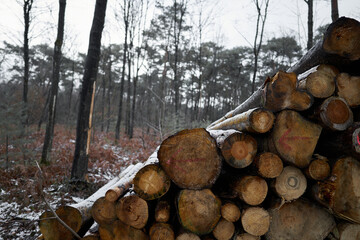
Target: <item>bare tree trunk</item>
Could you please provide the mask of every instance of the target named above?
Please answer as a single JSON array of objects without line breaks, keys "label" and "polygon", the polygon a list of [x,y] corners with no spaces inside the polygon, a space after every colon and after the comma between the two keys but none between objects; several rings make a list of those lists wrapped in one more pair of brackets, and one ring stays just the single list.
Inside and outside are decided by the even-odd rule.
[{"label": "bare tree trunk", "polygon": [[[127,90],[126,107],[126,118],[125,131],[128,136],[130,135],[130,112],[131,104],[130,106],[131,90],[131,55],[131,50],[130,48],[127,55],[128,59],[128,79]],[[130,34],[131,36],[131,33]]]},{"label": "bare tree trunk", "polygon": [[24,104],[22,112],[22,122],[24,129],[27,127],[28,123],[28,92],[29,70],[29,40],[30,18],[30,14],[33,3],[33,0],[24,0],[23,10],[24,18],[24,36],[23,51],[24,67],[23,96],[23,104]]},{"label": "bare tree trunk", "polygon": [[106,83],[105,76],[103,76],[102,81],[102,91],[101,108],[101,132],[105,131],[104,130],[104,116],[105,112],[104,114],[105,108],[105,97],[106,87]]},{"label": "bare tree trunk", "polygon": [[123,58],[122,73],[120,87],[119,105],[118,116],[115,129],[115,141],[116,143],[119,139],[120,135],[120,130],[122,114],[123,96],[124,91],[125,73],[126,60],[128,48],[127,42],[129,25],[129,23],[130,1],[126,4],[127,0],[124,0],[124,9],[123,9],[125,29],[124,49]]},{"label": "bare tree trunk", "polygon": [[61,58],[62,54],[61,49],[63,41],[64,30],[65,16],[66,0],[59,0],[59,10],[58,27],[57,38],[54,44],[53,72],[51,89],[51,93],[49,98],[48,119],[44,141],[41,159],[41,164],[48,164],[49,156],[51,152],[53,137],[54,133],[54,129],[56,114],[58,87],[60,76],[60,70]]},{"label": "bare tree trunk", "polygon": [[[258,65],[258,58],[262,44],[263,35],[264,31],[265,24],[267,16],[267,12],[268,8],[269,0],[265,0],[265,6],[264,15],[261,14],[261,5],[259,4],[259,0],[256,0],[255,3],[257,10],[258,14],[257,19],[256,32],[255,36],[253,49],[254,57],[254,66],[252,84],[252,93],[256,92],[255,91],[255,86],[256,76]],[[257,35],[259,35],[260,19],[261,21],[261,29],[260,36]],[[259,43],[257,41],[258,37],[260,38]]]},{"label": "bare tree trunk", "polygon": [[109,66],[109,78],[107,96],[107,124],[106,131],[108,134],[110,126],[111,110],[111,96],[112,80],[112,66],[111,51],[111,47],[109,47],[109,53],[110,57]]},{"label": "bare tree trunk", "polygon": [[332,21],[335,22],[339,17],[338,5],[338,1],[336,0],[331,0],[331,13]]},{"label": "bare tree trunk", "polygon": [[71,174],[71,179],[76,181],[77,180],[84,181],[88,166],[88,155],[89,151],[88,147],[89,135],[91,120],[90,116],[94,87],[96,80],[96,78],[100,56],[101,38],[104,25],[107,0],[96,0],[96,3],[93,21],[90,35],[88,53],[85,64],[85,68],[81,93],[80,96],[80,102],[77,126],[77,133],[74,157]]},{"label": "bare tree trunk", "polygon": [[72,111],[71,106],[72,108],[72,97],[74,84],[75,76],[74,78],[75,74],[75,61],[73,61],[72,64],[73,64],[72,67],[72,78],[70,88],[69,98],[68,107],[68,111],[67,124],[68,126],[69,122],[71,122]]},{"label": "bare tree trunk", "polygon": [[308,7],[308,23],[307,21],[308,27],[308,36],[307,49],[310,50],[312,48],[313,44],[313,0],[303,0],[307,3]]}]

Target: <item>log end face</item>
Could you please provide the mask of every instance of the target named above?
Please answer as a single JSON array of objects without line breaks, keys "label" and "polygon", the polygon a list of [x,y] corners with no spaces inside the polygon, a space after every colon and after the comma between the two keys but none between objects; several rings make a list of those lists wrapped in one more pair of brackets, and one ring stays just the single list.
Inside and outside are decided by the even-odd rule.
[{"label": "log end face", "polygon": [[252,124],[252,128],[257,132],[260,133],[264,133],[269,131],[272,127],[274,123],[275,118],[274,114],[270,111],[261,109],[258,110],[253,112],[253,113],[250,118],[250,123]]},{"label": "log end face", "polygon": [[353,113],[344,99],[339,97],[330,97],[323,102],[320,108],[320,117],[322,121],[325,125],[331,129],[335,130],[342,131],[348,128],[353,122]]},{"label": "log end face", "polygon": [[241,218],[241,222],[243,227],[246,232],[254,236],[261,236],[265,234],[266,234],[269,229],[270,223],[270,217],[269,213],[265,209],[258,207],[250,207],[244,211]]},{"label": "log end face", "polygon": [[276,178],[275,185],[275,189],[278,195],[283,198],[287,201],[290,201],[298,198],[303,195],[307,187],[307,181],[305,177],[302,172],[298,168],[290,166],[288,166],[283,169],[283,171],[280,176]]}]

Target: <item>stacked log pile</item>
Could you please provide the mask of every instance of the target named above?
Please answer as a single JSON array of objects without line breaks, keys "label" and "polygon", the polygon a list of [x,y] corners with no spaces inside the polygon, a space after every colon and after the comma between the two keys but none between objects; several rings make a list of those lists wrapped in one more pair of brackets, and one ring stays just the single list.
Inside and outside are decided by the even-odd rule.
[{"label": "stacked log pile", "polygon": [[[95,231],[82,239],[213,239],[224,240],[231,239],[304,240],[339,239],[343,240],[360,239],[360,33],[360,23],[353,19],[343,17],[329,26],[324,38],[293,67],[286,72],[281,71],[265,81],[262,87],[241,105],[210,125],[205,129],[201,128],[181,131],[165,140],[145,164],[130,167],[118,178],[104,187],[96,194],[78,205],[58,208],[56,213],[82,237],[90,226],[88,219],[95,219]],[[73,239],[72,234],[57,221],[49,211],[40,216],[40,229],[45,239]]]}]

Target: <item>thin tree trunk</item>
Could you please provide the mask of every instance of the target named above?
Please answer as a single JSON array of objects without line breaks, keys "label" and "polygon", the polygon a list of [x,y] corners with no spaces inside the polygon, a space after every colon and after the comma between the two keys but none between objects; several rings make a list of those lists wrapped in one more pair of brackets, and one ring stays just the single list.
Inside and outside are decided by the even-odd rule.
[{"label": "thin tree trunk", "polygon": [[[256,76],[258,64],[258,55],[259,55],[262,44],[263,35],[264,31],[265,23],[267,16],[267,12],[268,8],[269,0],[265,0],[265,5],[264,16],[262,16],[261,12],[261,8],[258,0],[255,1],[255,2],[258,14],[257,21],[256,29],[256,33],[254,43],[253,49],[254,55],[254,67],[252,83],[252,93],[256,92],[255,91],[255,86]],[[257,40],[259,32],[259,28],[260,18],[261,20],[261,26],[260,39],[258,44],[257,41]]]},{"label": "thin tree trunk", "polygon": [[101,132],[105,131],[104,130],[104,116],[105,112],[104,114],[105,108],[105,97],[106,87],[106,83],[105,76],[103,76],[102,81],[102,91],[101,108]]},{"label": "thin tree trunk", "polygon": [[307,49],[310,50],[312,48],[313,44],[313,0],[303,0],[307,3],[308,7],[308,36]]},{"label": "thin tree trunk", "polygon": [[68,126],[70,121],[71,122],[72,111],[71,106],[72,108],[72,97],[74,84],[75,76],[75,61],[73,61],[72,70],[72,78],[70,88],[69,98],[68,107],[68,111],[67,124]]},{"label": "thin tree trunk", "polygon": [[50,97],[51,91],[48,91],[47,98],[41,114],[38,124],[38,129],[36,130],[40,131],[41,127],[42,124],[45,119],[46,115],[46,111],[48,108],[49,101]]},{"label": "thin tree trunk", "polygon": [[96,3],[93,21],[90,35],[88,53],[85,64],[85,68],[81,93],[80,96],[80,102],[78,119],[77,124],[77,133],[74,157],[71,174],[71,179],[76,181],[77,180],[84,181],[88,166],[88,158],[89,148],[88,150],[89,128],[91,123],[90,116],[92,99],[96,78],[100,56],[101,38],[104,25],[107,0],[96,0]]},{"label": "thin tree trunk", "polygon": [[126,125],[125,127],[126,133],[129,137],[130,135],[130,121],[131,123],[130,116],[131,116],[130,111],[131,106],[130,102],[131,92],[131,62],[130,49],[128,52],[128,79],[127,90],[126,107]]},{"label": "thin tree trunk", "polygon": [[126,4],[127,0],[124,0],[124,13],[125,33],[124,46],[122,71],[120,87],[119,105],[118,112],[118,116],[115,129],[115,141],[116,143],[119,139],[120,135],[120,130],[122,114],[123,97],[124,89],[125,75],[125,71],[127,52],[127,47],[128,49],[127,40],[128,36],[129,20],[130,5],[129,1],[127,6]]},{"label": "thin tree trunk", "polygon": [[110,57],[109,66],[109,78],[107,96],[107,126],[106,131],[108,134],[110,126],[111,112],[111,96],[112,78],[112,64],[111,53],[111,49],[109,46],[109,53]]},{"label": "thin tree trunk", "polygon": [[45,135],[43,148],[42,152],[41,161],[42,164],[47,164],[49,159],[49,155],[51,152],[53,137],[54,133],[54,129],[56,114],[58,87],[60,76],[60,70],[61,58],[62,54],[61,49],[63,41],[64,29],[65,16],[66,0],[59,0],[59,12],[58,27],[57,38],[54,45],[53,73],[52,79],[51,92],[49,100],[48,117],[48,121],[46,127],[46,131]]},{"label": "thin tree trunk", "polygon": [[24,131],[28,124],[28,92],[29,70],[29,40],[30,18],[30,14],[33,3],[33,0],[24,0],[23,10],[24,18],[24,40],[23,51],[24,67],[23,96],[23,104],[24,104],[22,112],[22,121],[24,129]]},{"label": "thin tree trunk", "polygon": [[331,13],[332,21],[335,22],[339,17],[338,5],[338,1],[336,0],[331,0]]}]

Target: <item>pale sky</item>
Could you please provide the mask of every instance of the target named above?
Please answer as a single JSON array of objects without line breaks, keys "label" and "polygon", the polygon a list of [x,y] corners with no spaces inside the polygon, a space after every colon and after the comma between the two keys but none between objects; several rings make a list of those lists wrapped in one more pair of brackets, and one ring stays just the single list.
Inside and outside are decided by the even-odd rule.
[{"label": "pale sky", "polygon": [[[207,7],[213,9],[212,16],[214,16],[213,24],[206,29],[206,35],[203,41],[219,41],[219,36],[222,36],[220,43],[229,48],[236,46],[249,46],[248,42],[252,43],[254,38],[255,30],[255,25],[257,13],[252,0],[213,0],[217,5],[213,7]],[[304,0],[270,0],[268,16],[265,29],[265,39],[286,35],[292,35],[305,46],[307,33],[307,6]],[[89,34],[95,5],[95,0],[67,0],[66,17],[66,41],[69,51],[74,52],[78,50],[81,52],[86,53],[88,45]],[[31,44],[36,44],[44,41],[52,45],[56,36],[55,30],[57,22],[58,4],[58,0],[34,0],[43,5],[35,11],[37,16],[35,20],[36,24],[33,28]],[[13,0],[2,0],[0,7],[0,42],[6,41],[17,44],[21,44],[23,27],[22,22],[22,7]],[[114,19],[115,0],[108,0],[107,16],[108,20],[105,26],[102,43],[106,44],[110,42],[122,43],[123,39],[119,23],[110,22],[110,19]],[[314,31],[319,26],[331,22],[331,17],[330,0],[314,0]],[[360,20],[360,0],[338,0],[339,4],[339,15],[350,17]],[[149,20],[153,15],[152,10],[148,16]]]}]

